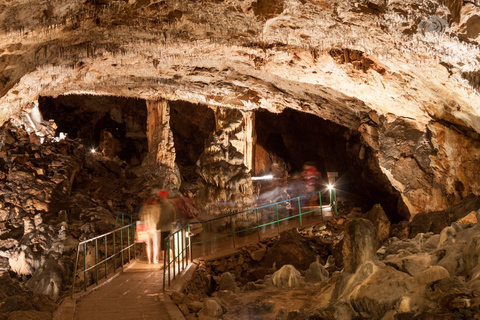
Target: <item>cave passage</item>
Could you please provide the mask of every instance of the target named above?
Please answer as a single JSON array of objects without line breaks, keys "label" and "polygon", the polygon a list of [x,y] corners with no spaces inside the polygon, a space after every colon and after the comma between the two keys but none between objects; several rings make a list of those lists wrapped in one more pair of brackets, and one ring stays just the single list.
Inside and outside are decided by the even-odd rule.
[{"label": "cave passage", "polygon": [[363,212],[370,210],[376,203],[380,203],[393,223],[402,220],[398,212],[398,197],[389,193],[383,186],[373,183],[373,173],[370,160],[374,156],[370,149],[362,144],[359,133],[314,115],[300,112],[290,109],[285,109],[282,113],[276,114],[264,111],[255,113],[255,133],[256,139],[254,175],[260,175],[272,172],[272,166],[282,167],[291,178],[295,173],[300,173],[305,163],[310,162],[314,164],[321,173],[320,185],[326,186],[328,182],[327,172],[338,172],[338,176],[335,186],[340,197],[353,201],[355,206],[360,206]]},{"label": "cave passage", "polygon": [[[111,156],[117,156],[131,165],[136,166],[141,164],[148,151],[148,146],[146,133],[147,127],[147,109],[145,100],[139,99],[110,96],[76,95],[63,95],[56,98],[48,97],[39,97],[39,109],[44,119],[53,119],[57,126],[57,134],[61,132],[66,133],[72,139],[78,138],[82,139],[85,148],[99,151],[102,144],[108,147]],[[106,133],[111,133],[109,141],[105,141]]]},{"label": "cave passage", "polygon": [[196,163],[198,159],[203,152],[205,147],[205,142],[210,135],[215,131],[215,116],[213,110],[202,104],[194,104],[184,101],[169,101],[170,111],[170,126],[173,134],[176,156],[176,163],[184,180],[191,183],[195,183],[198,176]]}]

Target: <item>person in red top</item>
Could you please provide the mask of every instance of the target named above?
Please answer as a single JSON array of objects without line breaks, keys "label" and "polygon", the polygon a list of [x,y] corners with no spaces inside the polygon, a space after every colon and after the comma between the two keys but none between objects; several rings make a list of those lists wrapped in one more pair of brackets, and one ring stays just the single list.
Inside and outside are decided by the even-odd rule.
[{"label": "person in red top", "polygon": [[[305,185],[306,193],[312,193],[318,191],[319,183],[321,174],[320,173],[317,169],[313,163],[308,162],[303,166],[303,170],[302,175],[305,182]],[[316,199],[315,195],[312,195],[308,201],[308,205],[314,205],[315,199]]]}]

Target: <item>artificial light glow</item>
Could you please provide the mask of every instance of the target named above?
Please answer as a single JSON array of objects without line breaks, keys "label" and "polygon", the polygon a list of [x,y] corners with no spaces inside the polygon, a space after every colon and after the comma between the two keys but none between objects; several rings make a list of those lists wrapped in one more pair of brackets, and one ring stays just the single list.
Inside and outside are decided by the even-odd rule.
[{"label": "artificial light glow", "polygon": [[273,179],[273,175],[264,175],[266,176],[252,177],[252,180],[269,180]]},{"label": "artificial light glow", "polygon": [[330,184],[327,186],[328,190],[333,190],[334,186]]}]

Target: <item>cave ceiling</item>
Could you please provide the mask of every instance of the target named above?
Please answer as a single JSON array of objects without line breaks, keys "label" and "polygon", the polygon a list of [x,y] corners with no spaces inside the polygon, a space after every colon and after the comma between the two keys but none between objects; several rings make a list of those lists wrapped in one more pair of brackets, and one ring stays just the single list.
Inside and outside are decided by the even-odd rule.
[{"label": "cave ceiling", "polygon": [[[348,1],[326,0],[191,0],[81,0],[11,0],[0,3],[0,123],[24,111],[41,96],[78,95],[107,95],[155,100],[182,100],[197,104],[250,111],[262,109],[277,113],[289,108],[316,115],[362,134],[363,142],[377,152],[377,161],[384,177],[400,194],[407,211],[415,212],[435,210],[457,201],[469,193],[480,194],[480,183],[474,179],[480,167],[479,135],[480,131],[480,6],[477,1],[441,0],[364,0]],[[417,169],[421,183],[415,183],[403,173],[412,172]],[[462,151],[452,149],[452,145],[462,146]]]},{"label": "cave ceiling", "polygon": [[[433,118],[444,118],[480,132],[478,78],[474,73],[479,67],[478,32],[465,30],[469,21],[461,21],[453,0],[450,9],[436,1],[354,1],[279,1],[269,0],[247,1],[168,1],[140,0],[41,1],[11,0],[3,3],[0,15],[0,40],[1,120],[6,119],[40,95],[81,94],[112,95],[149,99],[187,100],[191,102],[247,110],[262,108],[275,112],[288,108],[305,111],[356,129],[361,115],[373,110],[380,114],[391,114],[415,119],[422,124]],[[421,21],[430,17],[445,19],[452,26],[448,30],[452,35],[438,35]],[[477,17],[480,9],[471,4],[466,15]]]}]

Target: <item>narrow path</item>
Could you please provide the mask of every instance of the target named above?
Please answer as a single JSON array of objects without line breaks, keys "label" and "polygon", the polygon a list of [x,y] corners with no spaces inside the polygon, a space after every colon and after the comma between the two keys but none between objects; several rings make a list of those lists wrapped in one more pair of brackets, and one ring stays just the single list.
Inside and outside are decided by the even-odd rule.
[{"label": "narrow path", "polygon": [[82,298],[77,301],[73,319],[80,320],[100,319],[104,320],[157,319],[167,320],[171,319],[164,304],[161,299],[163,280],[163,264],[149,264],[143,261],[138,261],[130,268],[123,272],[109,283],[102,286],[93,292]]},{"label": "narrow path", "polygon": [[[106,320],[123,320],[146,319],[176,320],[171,317],[172,311],[167,303],[163,293],[163,264],[149,264],[145,261],[138,261],[108,283],[104,284],[94,291],[76,301],[73,320],[93,320],[97,319]],[[237,250],[240,246],[258,241],[259,236],[263,239],[276,235],[280,231],[300,227],[300,219],[294,219],[287,223],[283,222],[278,226],[275,224],[261,229],[260,234],[256,232],[242,237],[236,237],[236,248],[234,249],[230,239],[222,239],[218,241],[214,241],[205,247],[194,246],[193,251],[194,257],[206,257],[219,256],[233,250]],[[303,227],[316,224],[324,219],[332,218],[331,212],[325,209],[323,218],[314,214],[303,217]],[[177,318],[183,318],[180,311],[176,309]],[[214,233],[208,236],[215,236]]]}]

